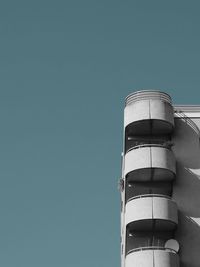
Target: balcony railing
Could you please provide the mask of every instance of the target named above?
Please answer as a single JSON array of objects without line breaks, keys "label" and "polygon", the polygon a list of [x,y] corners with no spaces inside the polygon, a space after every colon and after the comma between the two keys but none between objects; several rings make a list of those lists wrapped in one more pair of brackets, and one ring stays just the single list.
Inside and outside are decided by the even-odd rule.
[{"label": "balcony railing", "polygon": [[171,143],[163,142],[162,144],[150,143],[145,143],[138,145],[133,146],[126,151],[126,153],[130,152],[132,150],[141,148],[146,147],[160,147],[168,149],[170,149],[172,145]]},{"label": "balcony railing", "polygon": [[176,252],[175,250],[171,248],[167,248],[159,246],[145,246],[147,247],[142,247],[131,249],[131,250],[127,252],[127,255],[132,253],[135,252],[139,251],[152,250],[161,250],[174,253],[177,254],[177,250]]},{"label": "balcony railing", "polygon": [[158,194],[145,194],[141,195],[135,196],[127,200],[127,203],[133,200],[138,199],[149,197],[158,197],[168,199],[174,202],[175,203],[176,203],[172,198],[166,195]]}]

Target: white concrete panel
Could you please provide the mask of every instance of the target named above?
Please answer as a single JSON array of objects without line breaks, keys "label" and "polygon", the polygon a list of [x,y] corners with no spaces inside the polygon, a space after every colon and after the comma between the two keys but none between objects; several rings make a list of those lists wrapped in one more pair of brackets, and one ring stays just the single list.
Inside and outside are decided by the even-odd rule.
[{"label": "white concrete panel", "polygon": [[125,267],[179,267],[179,255],[169,250],[155,249],[156,250],[150,249],[149,250],[145,250],[137,251],[131,253],[126,256],[125,263]]},{"label": "white concrete panel", "polygon": [[172,151],[166,148],[162,147],[151,147],[152,166],[152,167],[157,168],[162,168],[171,170],[174,173],[176,173],[176,163],[174,155]]},{"label": "white concrete panel", "polygon": [[150,148],[151,147],[146,147],[142,148],[134,149],[130,151],[125,155],[125,159],[124,163],[125,163],[124,169],[124,173],[125,175],[134,170],[151,167],[151,166]]},{"label": "white concrete panel", "polygon": [[[136,149],[133,149],[127,152],[124,159],[124,175],[126,176],[129,172],[136,171],[132,175],[131,179],[138,181],[146,180],[147,181],[151,179],[159,180],[170,180],[174,178],[176,171],[176,163],[175,158],[172,151],[164,147],[152,146],[146,146],[144,147],[140,147]],[[154,177],[151,177],[150,168],[154,168],[157,169],[157,172],[160,171],[160,173],[154,173]],[[140,173],[135,173],[140,170]],[[142,175],[141,173],[142,170]]]},{"label": "white concrete panel", "polygon": [[124,125],[125,127],[131,123],[137,121],[143,120],[147,120],[150,119],[149,105],[149,100],[142,100],[144,101],[139,101],[132,103],[134,104],[128,105],[126,106],[124,112]]},{"label": "white concrete panel", "polygon": [[167,224],[168,221],[173,222],[177,225],[178,221],[177,208],[176,203],[169,199],[164,197],[150,197],[146,197],[136,198],[131,200],[126,204],[125,213],[125,225],[127,225],[132,222],[142,220],[153,219],[162,220],[166,220],[166,226],[164,227],[168,227]]},{"label": "white concrete panel", "polygon": [[[127,255],[125,261],[125,267],[155,267],[153,263],[153,250],[145,250],[143,251],[139,251],[133,252]],[[159,266],[161,267],[163,265]]]},{"label": "white concrete panel", "polygon": [[148,219],[152,219],[152,204],[153,202],[151,197],[145,197],[143,198],[137,198],[130,201],[126,203],[125,218],[125,223],[126,225],[134,221]]},{"label": "white concrete panel", "polygon": [[151,119],[153,119],[162,120],[167,122],[173,125],[174,125],[174,114],[173,107],[168,103],[163,101],[157,100],[152,99],[151,101],[150,99],[150,113]]},{"label": "white concrete panel", "polygon": [[170,251],[164,250],[154,250],[154,267],[179,267],[179,258],[178,254],[175,253]]},{"label": "white concrete panel", "polygon": [[177,206],[175,202],[169,199],[161,197],[153,197],[153,219],[157,219],[168,220],[173,222],[177,224],[178,222]]}]

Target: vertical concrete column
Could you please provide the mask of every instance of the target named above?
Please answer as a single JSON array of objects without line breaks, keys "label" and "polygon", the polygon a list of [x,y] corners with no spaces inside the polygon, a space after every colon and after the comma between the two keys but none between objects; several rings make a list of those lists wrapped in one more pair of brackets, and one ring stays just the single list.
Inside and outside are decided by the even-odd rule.
[{"label": "vertical concrete column", "polygon": [[[124,185],[122,196],[122,210],[121,223],[123,231],[121,231],[122,237],[122,267],[179,267],[179,258],[177,252],[164,246],[170,232],[170,238],[178,223],[177,208],[176,204],[168,196],[151,194],[145,195],[139,195],[139,191],[142,186],[137,186],[137,197],[126,198],[127,187],[131,182],[133,186],[128,191],[130,196],[130,190],[134,190],[134,183],[144,183],[147,187],[151,183],[157,183],[157,188],[167,183],[172,183],[176,176],[176,162],[172,151],[165,143],[170,141],[170,136],[174,128],[174,112],[170,96],[166,93],[154,90],[144,90],[130,94],[126,99],[126,104],[124,112],[124,148],[122,170],[123,184]],[[163,239],[155,246],[153,241],[145,243],[145,236],[141,237],[135,233],[140,232],[146,233],[151,232],[152,239],[157,231],[165,234],[159,234],[158,240]],[[130,243],[125,247],[129,241],[128,230],[132,236]],[[154,186],[151,186],[150,192]],[[130,247],[134,244],[134,248]]]}]

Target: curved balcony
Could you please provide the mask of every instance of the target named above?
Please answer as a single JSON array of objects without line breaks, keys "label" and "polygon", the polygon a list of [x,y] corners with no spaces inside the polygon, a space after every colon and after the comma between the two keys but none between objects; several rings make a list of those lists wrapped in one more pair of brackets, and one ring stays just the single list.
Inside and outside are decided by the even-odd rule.
[{"label": "curved balcony", "polygon": [[127,96],[124,116],[125,127],[128,135],[153,135],[168,134],[172,132],[174,127],[174,112],[170,96],[167,94],[159,91],[151,90],[142,90],[144,91],[139,91],[131,94]]},{"label": "curved balcony", "polygon": [[173,152],[168,148],[162,145],[152,144],[147,144],[136,146],[128,150],[125,156],[124,163],[124,174],[128,182],[135,181],[145,182],[150,181],[169,181],[174,179],[176,174],[176,161]]},{"label": "curved balcony", "polygon": [[136,249],[130,251],[127,255],[125,259],[125,267],[135,267],[133,266],[142,267],[179,267],[179,258],[178,254],[174,250],[161,247],[146,247],[142,248]]},{"label": "curved balcony", "polygon": [[145,231],[174,231],[178,223],[177,206],[175,202],[169,197],[164,196],[160,195],[140,195],[142,196],[134,197],[126,203],[125,212],[125,223],[128,228],[130,232]]}]

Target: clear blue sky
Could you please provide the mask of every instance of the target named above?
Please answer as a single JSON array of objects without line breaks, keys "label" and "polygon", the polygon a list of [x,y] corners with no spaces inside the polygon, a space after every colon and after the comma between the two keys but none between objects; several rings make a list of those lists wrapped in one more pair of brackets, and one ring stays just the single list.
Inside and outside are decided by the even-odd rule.
[{"label": "clear blue sky", "polygon": [[120,267],[120,209],[119,194],[117,190],[117,181],[120,176],[120,156],[122,148],[122,130],[124,97],[129,93],[138,89],[161,89],[171,94],[175,103],[182,104],[200,104],[200,1],[159,1],[78,0],[41,0],[27,1],[1,0],[0,7],[0,167],[0,265],[6,267]]}]

